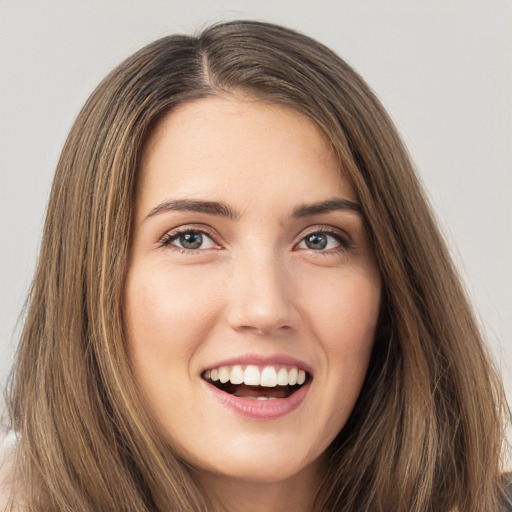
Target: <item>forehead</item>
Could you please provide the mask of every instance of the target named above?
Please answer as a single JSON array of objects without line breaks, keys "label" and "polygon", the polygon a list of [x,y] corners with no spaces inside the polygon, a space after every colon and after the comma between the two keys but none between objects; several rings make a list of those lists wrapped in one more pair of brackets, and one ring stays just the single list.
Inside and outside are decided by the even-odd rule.
[{"label": "forehead", "polygon": [[355,201],[352,188],[343,174],[339,160],[323,133],[312,120],[290,108],[266,103],[252,98],[228,96],[203,99],[181,105],[166,116],[155,128],[144,148],[137,193],[139,201],[146,203],[161,199],[166,196],[237,201],[245,204],[256,197],[269,199],[280,193],[284,205],[294,195],[299,202],[314,202],[335,194]]}]

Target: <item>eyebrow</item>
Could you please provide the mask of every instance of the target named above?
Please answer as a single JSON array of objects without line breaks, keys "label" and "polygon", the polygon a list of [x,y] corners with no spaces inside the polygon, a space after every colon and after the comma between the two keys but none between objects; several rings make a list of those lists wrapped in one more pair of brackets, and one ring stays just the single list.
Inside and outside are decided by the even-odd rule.
[{"label": "eyebrow", "polygon": [[360,213],[362,210],[360,204],[354,202],[343,198],[332,198],[321,202],[301,205],[293,210],[293,217],[300,218],[307,217],[334,211],[350,211]]},{"label": "eyebrow", "polygon": [[237,220],[241,215],[228,205],[222,202],[209,201],[186,199],[180,199],[178,200],[167,200],[152,208],[146,217],[147,218],[154,216],[165,211],[189,211],[209,214],[222,217],[226,217],[232,220]]},{"label": "eyebrow", "polygon": [[[150,210],[146,217],[146,219],[166,211],[190,211],[228,218],[232,220],[238,220],[242,215],[224,202],[184,199],[177,200],[166,200]],[[292,213],[292,217],[297,218],[302,218],[327,213],[334,211],[350,211],[360,213],[362,208],[358,203],[342,198],[332,198],[321,202],[301,205],[295,208]]]}]

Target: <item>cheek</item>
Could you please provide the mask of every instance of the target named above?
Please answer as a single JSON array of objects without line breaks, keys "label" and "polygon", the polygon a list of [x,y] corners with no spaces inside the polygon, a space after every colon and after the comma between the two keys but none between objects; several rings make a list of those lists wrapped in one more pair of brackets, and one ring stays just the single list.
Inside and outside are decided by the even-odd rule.
[{"label": "cheek", "polygon": [[324,279],[316,279],[308,288],[304,309],[305,313],[328,351],[336,352],[348,350],[355,354],[368,352],[368,345],[372,345],[379,313],[381,288],[378,276],[363,273],[348,268],[345,272],[328,276]]},{"label": "cheek", "polygon": [[219,309],[218,287],[212,289],[212,280],[202,279],[200,273],[182,272],[158,264],[145,267],[133,267],[128,275],[125,293],[125,317],[130,355],[136,371],[140,365],[151,367],[153,372],[159,368],[182,365],[190,359],[194,351],[208,333]]},{"label": "cheek", "polygon": [[380,305],[380,280],[372,276],[368,277],[357,272],[346,272],[343,277],[326,280],[322,283],[317,280],[315,286],[310,287],[308,295],[309,299],[306,306],[309,321],[315,337],[322,346],[322,352],[324,373],[320,375],[317,383],[322,390],[320,410],[325,411],[324,423],[327,437],[334,437],[341,429],[348,418],[359,395],[366,374],[374,340]]}]

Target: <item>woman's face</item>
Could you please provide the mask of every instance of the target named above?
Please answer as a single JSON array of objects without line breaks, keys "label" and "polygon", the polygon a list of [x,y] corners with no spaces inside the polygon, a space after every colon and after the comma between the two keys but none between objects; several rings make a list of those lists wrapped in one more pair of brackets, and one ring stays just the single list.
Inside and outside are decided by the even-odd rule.
[{"label": "woman's face", "polygon": [[381,282],[353,189],[344,177],[337,158],[314,123],[293,110],[241,97],[207,98],[180,106],[160,122],[147,144],[142,161],[136,201],[136,213],[125,293],[125,318],[131,364],[147,404],[174,450],[204,475],[230,477],[257,482],[277,482],[306,472],[322,473],[323,453],[344,425],[360,392],[371,352],[379,309]]}]

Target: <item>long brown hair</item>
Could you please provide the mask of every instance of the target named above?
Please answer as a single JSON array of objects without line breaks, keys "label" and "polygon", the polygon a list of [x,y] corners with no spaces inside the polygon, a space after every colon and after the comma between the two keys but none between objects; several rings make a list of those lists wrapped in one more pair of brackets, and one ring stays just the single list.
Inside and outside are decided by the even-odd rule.
[{"label": "long brown hair", "polygon": [[211,26],[196,37],[170,36],[152,43],[122,63],[95,90],[80,113],[65,144],[54,178],[38,265],[29,298],[26,320],[11,381],[8,399],[13,429],[18,433],[17,465],[27,511],[208,511],[209,504],[188,467],[171,452],[142,403],[128,361],[123,331],[122,300],[138,166],[144,143],[155,124],[177,104],[215,94],[242,91],[262,100],[292,107],[315,121],[332,145],[360,201],[384,285],[380,322],[366,382],[350,419],[331,446],[331,464],[318,510],[346,512],[432,512],[497,510],[500,493],[503,394],[467,300],[407,154],[391,120],[365,82],[343,60],[321,44],[297,32],[267,23],[240,21]]}]

